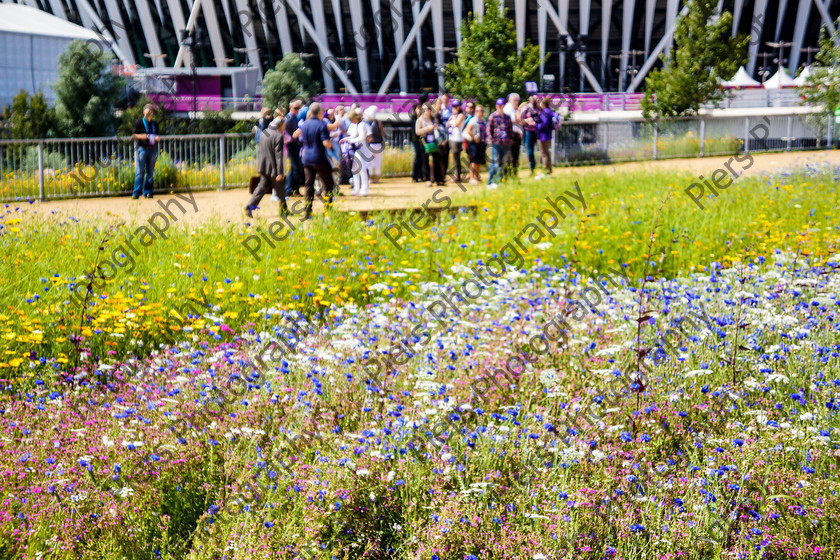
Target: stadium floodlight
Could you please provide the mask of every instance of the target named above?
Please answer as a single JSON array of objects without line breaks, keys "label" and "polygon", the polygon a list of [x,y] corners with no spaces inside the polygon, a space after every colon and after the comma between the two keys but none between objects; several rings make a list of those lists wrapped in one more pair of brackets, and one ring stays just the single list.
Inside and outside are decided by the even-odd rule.
[{"label": "stadium floodlight", "polygon": [[796,43],[790,42],[778,41],[780,42],[767,42],[766,45],[772,48],[778,48],[779,50],[778,63],[780,72],[785,61],[784,56],[784,51],[785,47],[793,46]]}]

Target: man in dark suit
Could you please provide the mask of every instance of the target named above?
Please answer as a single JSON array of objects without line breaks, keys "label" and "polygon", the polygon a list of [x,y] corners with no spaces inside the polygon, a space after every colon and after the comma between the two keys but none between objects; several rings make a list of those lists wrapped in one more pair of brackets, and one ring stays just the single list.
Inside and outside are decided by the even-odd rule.
[{"label": "man in dark suit", "polygon": [[[257,150],[257,168],[260,180],[245,210],[248,217],[253,217],[252,212],[258,205],[263,197],[272,192],[274,184],[282,181],[285,168],[284,147],[284,121],[282,117],[276,117],[260,135]],[[283,189],[277,189],[280,197],[280,207],[281,215],[287,215],[288,211]]]}]

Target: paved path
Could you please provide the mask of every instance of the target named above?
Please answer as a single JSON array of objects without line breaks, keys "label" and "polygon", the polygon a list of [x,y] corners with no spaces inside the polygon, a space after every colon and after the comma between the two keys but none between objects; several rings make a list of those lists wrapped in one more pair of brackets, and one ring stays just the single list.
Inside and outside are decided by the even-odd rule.
[{"label": "paved path", "polygon": [[[146,221],[155,212],[161,210],[159,203],[174,199],[177,195],[161,194],[152,200],[117,197],[53,201],[34,204],[41,214],[48,214],[55,211],[77,217],[92,216],[132,221]],[[420,207],[438,187],[430,188],[423,183],[413,183],[409,178],[395,178],[372,185],[369,197],[349,197],[349,186],[341,186],[346,196],[338,198],[337,209],[345,211],[373,211],[387,209]],[[205,191],[192,193],[194,206],[187,202],[182,202],[186,212],[184,217],[177,208],[173,208],[179,221],[245,222],[244,207],[249,197],[246,188],[222,191]],[[590,167],[556,168],[555,176],[593,172],[617,173],[636,170],[669,171],[675,170],[706,175],[723,166],[731,156],[715,156],[706,158],[695,158],[625,163]],[[754,165],[745,173],[748,175],[809,164],[830,163],[840,166],[840,150],[777,153],[756,155]],[[279,214],[279,205],[266,197],[256,215],[261,219],[275,219]],[[444,189],[446,194],[453,195],[461,192],[460,188],[450,181]],[[302,198],[291,198],[290,203],[297,201],[302,205]],[[464,185],[471,190],[484,185]],[[320,203],[316,200],[316,213],[320,212]],[[527,177],[527,172],[522,172],[522,178]]]}]

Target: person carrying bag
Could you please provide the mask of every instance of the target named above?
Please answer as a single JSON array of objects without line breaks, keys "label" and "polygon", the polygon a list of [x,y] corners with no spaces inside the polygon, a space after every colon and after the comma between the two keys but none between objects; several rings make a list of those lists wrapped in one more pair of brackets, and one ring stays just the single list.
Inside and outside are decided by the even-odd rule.
[{"label": "person carrying bag", "polygon": [[462,166],[461,157],[465,143],[463,135],[463,131],[465,123],[465,116],[462,110],[460,101],[456,99],[452,103],[451,109],[452,113],[447,122],[449,137],[449,143],[450,153],[453,159],[454,175],[454,180],[460,183],[462,180]]},{"label": "person carrying bag", "polygon": [[[445,184],[440,176],[439,132],[437,124],[434,117],[431,104],[425,103],[422,108],[423,112],[416,122],[415,128],[415,132],[419,138],[423,141],[424,152],[423,171],[423,176],[431,179],[426,185],[430,187],[433,186],[433,182],[439,185]],[[432,159],[432,165],[429,164],[429,155]]]}]

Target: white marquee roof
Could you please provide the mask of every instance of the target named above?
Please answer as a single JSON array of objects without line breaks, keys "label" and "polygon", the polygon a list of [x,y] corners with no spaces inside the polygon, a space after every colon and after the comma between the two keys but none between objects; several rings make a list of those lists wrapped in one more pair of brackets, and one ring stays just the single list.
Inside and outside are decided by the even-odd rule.
[{"label": "white marquee roof", "polygon": [[727,88],[761,87],[761,83],[750,77],[743,66],[741,66],[734,76],[730,80],[724,81],[721,85]]},{"label": "white marquee roof", "polygon": [[790,77],[784,68],[781,68],[763,84],[765,89],[779,89],[785,87],[794,87],[797,85],[794,79]]},{"label": "white marquee roof", "polygon": [[802,71],[798,77],[794,79],[795,84],[801,87],[805,85],[808,79],[812,75],[811,66],[806,66]]},{"label": "white marquee roof", "polygon": [[0,32],[26,34],[74,39],[89,40],[104,42],[97,34],[90,30],[47,13],[25,5],[6,3],[0,3]]}]

